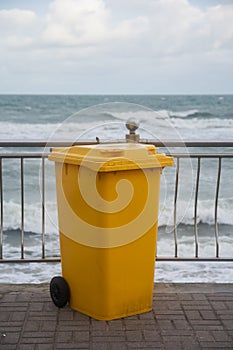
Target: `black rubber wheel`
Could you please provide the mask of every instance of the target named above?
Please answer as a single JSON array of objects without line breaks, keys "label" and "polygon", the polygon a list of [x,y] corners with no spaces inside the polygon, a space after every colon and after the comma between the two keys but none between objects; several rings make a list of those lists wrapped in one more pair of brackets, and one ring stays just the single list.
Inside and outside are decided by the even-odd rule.
[{"label": "black rubber wheel", "polygon": [[70,292],[69,287],[66,281],[63,277],[59,276],[54,276],[56,277],[53,277],[50,283],[50,294],[52,299],[54,303],[57,307],[62,308],[69,302],[70,296]]}]

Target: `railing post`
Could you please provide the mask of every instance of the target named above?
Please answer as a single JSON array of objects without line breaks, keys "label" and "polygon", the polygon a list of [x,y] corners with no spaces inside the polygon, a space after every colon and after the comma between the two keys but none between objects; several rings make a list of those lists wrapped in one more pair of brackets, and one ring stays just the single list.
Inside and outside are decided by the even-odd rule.
[{"label": "railing post", "polygon": [[215,232],[216,250],[216,258],[219,258],[219,239],[218,224],[218,220],[217,222],[218,216],[218,207],[219,189],[220,185],[221,169],[221,157],[219,157],[218,168],[218,172],[216,188],[215,205]]},{"label": "railing post", "polygon": [[0,212],[0,259],[3,259],[3,191],[2,174],[2,160],[0,157],[0,207],[1,205]]},{"label": "railing post", "polygon": [[180,160],[178,156],[177,160],[176,169],[176,180],[175,185],[174,202],[174,233],[175,251],[175,256],[177,259],[178,255],[178,250],[177,233],[177,199],[178,192],[179,174],[179,168]]},{"label": "railing post", "polygon": [[21,161],[21,259],[24,259],[24,159],[22,156]]},{"label": "railing post", "polygon": [[198,258],[198,253],[199,255],[198,248],[198,236],[197,219],[197,210],[198,196],[199,186],[200,168],[200,157],[198,157],[198,164],[197,168],[196,183],[195,197],[194,214],[194,224],[195,242],[195,257]]},{"label": "railing post", "polygon": [[42,182],[41,184],[42,196],[42,259],[46,258],[45,257],[45,158],[42,156],[41,178]]}]

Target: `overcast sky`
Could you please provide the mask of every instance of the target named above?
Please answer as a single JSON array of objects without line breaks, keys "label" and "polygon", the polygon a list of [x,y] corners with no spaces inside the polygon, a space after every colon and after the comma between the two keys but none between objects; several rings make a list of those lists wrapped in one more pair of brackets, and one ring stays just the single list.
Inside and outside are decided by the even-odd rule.
[{"label": "overcast sky", "polygon": [[46,0],[35,1],[25,0],[0,0],[0,93],[11,93],[54,94],[58,93],[89,94],[188,94],[233,93],[233,0],[56,0],[52,1]]}]

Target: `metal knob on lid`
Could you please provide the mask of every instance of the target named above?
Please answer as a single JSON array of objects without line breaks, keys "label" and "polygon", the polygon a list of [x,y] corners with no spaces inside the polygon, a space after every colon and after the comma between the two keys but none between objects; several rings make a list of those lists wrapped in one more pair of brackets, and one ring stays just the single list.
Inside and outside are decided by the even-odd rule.
[{"label": "metal knob on lid", "polygon": [[131,118],[127,120],[126,125],[127,129],[129,130],[129,134],[126,134],[126,142],[139,142],[140,136],[140,135],[135,133],[135,132],[139,127],[139,121],[134,118]]}]

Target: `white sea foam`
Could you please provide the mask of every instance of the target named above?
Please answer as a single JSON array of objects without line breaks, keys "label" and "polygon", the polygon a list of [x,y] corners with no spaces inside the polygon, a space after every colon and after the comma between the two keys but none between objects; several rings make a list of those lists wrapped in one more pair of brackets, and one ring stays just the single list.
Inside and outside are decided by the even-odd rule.
[{"label": "white sea foam", "polygon": [[168,111],[168,116],[171,117],[176,117],[185,118],[196,115],[196,114],[200,112],[199,111],[198,109],[190,109],[192,110],[182,111]]},{"label": "white sea foam", "polygon": [[[42,214],[41,203],[25,204],[24,217],[24,225],[25,231],[37,233],[41,233],[42,221]],[[21,204],[11,201],[7,202],[4,202],[4,207],[3,226],[4,230],[15,230],[21,228]],[[215,223],[214,201],[203,200],[198,202],[198,208],[197,223],[212,225]],[[232,213],[233,209],[233,198],[219,199],[218,216],[218,224],[233,225],[233,217]],[[194,224],[194,207],[192,202],[188,207],[186,201],[182,201],[177,203],[177,224],[192,225]],[[45,202],[45,211],[46,233],[55,233],[58,231],[56,199],[54,202]],[[173,226],[173,205],[172,200],[169,200],[166,206],[160,205],[159,226]]]},{"label": "white sea foam", "polygon": [[[195,283],[233,283],[233,274],[232,263],[225,263],[207,262],[209,263],[198,262],[192,263],[194,262],[157,262],[155,270],[155,282],[190,283],[188,282]],[[223,278],[223,270],[224,272],[224,281]]]},{"label": "white sea foam", "polygon": [[[28,232],[38,233],[42,233],[42,207],[41,203],[34,203],[32,204],[26,204],[24,208],[24,230]],[[3,229],[7,231],[21,229],[21,204],[14,202],[12,200],[8,202],[4,202],[3,225]],[[53,202],[46,202],[45,207],[46,208],[45,215],[45,231],[48,233],[56,233],[58,225],[57,222],[57,213],[56,200]]]},{"label": "white sea foam", "polygon": [[[97,121],[93,120],[87,122],[84,120],[79,121],[77,117],[69,118],[62,123],[33,124],[23,123],[0,122],[0,139],[7,139],[50,140],[69,140],[73,141],[85,139],[95,140],[96,137],[106,140],[124,139],[126,133],[125,122],[128,118],[133,117],[137,119],[141,122],[140,128],[138,132],[142,138],[149,139],[176,139],[181,140],[182,138],[187,139],[192,138],[206,139],[208,138],[221,140],[230,139],[233,131],[233,119],[207,118],[196,117],[189,119],[185,118],[197,110],[175,112],[176,118],[172,117],[173,112],[165,110],[161,110],[156,112],[150,111],[146,111],[111,113],[111,119],[102,118]],[[193,135],[193,130],[198,130],[197,136]],[[208,129],[208,134],[205,133]]]}]

